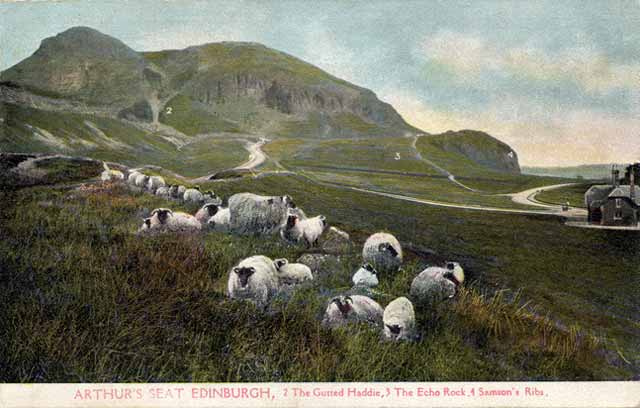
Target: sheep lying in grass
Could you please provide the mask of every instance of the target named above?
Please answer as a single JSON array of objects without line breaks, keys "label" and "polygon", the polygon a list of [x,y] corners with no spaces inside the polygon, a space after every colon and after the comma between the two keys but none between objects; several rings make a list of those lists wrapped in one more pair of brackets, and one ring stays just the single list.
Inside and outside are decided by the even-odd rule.
[{"label": "sheep lying in grass", "polygon": [[355,295],[350,296],[339,296],[332,299],[327,306],[322,323],[325,326],[332,328],[338,327],[348,323],[359,322],[366,322],[374,324],[378,326],[382,324],[383,310],[379,304],[367,296]]},{"label": "sheep lying in grass", "polygon": [[307,247],[315,246],[319,238],[327,228],[326,218],[322,215],[310,218],[300,219],[299,215],[290,211],[287,217],[287,221],[281,229],[280,233],[282,238],[289,243],[299,243],[304,242]]},{"label": "sheep lying in grass", "polygon": [[171,187],[165,186],[160,186],[162,187],[158,187],[155,192],[155,195],[162,197],[169,198],[170,196],[170,192],[169,194],[170,188]]},{"label": "sheep lying in grass", "polygon": [[370,263],[379,273],[390,273],[397,272],[401,266],[403,257],[401,245],[395,237],[388,233],[380,232],[372,235],[367,239],[364,245],[362,255],[365,262]]},{"label": "sheep lying in grass", "polygon": [[202,203],[204,201],[204,197],[202,193],[200,192],[199,187],[195,186],[197,187],[186,189],[185,190],[182,196],[183,200],[186,202]]},{"label": "sheep lying in grass", "polygon": [[232,232],[243,235],[269,235],[279,232],[287,218],[287,212],[289,208],[295,208],[295,205],[289,196],[262,196],[251,193],[240,193],[234,195],[229,198],[228,205],[230,212],[230,228]]},{"label": "sheep lying in grass", "polygon": [[383,329],[383,337],[388,340],[398,341],[401,340],[413,340],[415,337],[415,314],[413,306],[410,300],[405,297],[401,297],[390,302],[384,310],[383,317],[384,328]]},{"label": "sheep lying in grass", "polygon": [[228,294],[230,298],[247,300],[252,302],[259,306],[265,306],[278,289],[277,278],[277,274],[272,260],[265,256],[259,255],[244,259],[230,271],[228,282]]},{"label": "sheep lying in grass", "polygon": [[313,276],[310,268],[306,265],[299,263],[289,263],[287,259],[282,258],[274,260],[274,266],[277,272],[279,285],[291,285],[301,283],[309,280],[313,280]]},{"label": "sheep lying in grass", "polygon": [[196,213],[195,218],[204,226],[218,211],[218,205],[211,203],[203,205]]},{"label": "sheep lying in grass", "polygon": [[359,286],[374,287],[378,285],[379,283],[376,270],[371,264],[365,263],[355,273],[352,278],[354,285]]},{"label": "sheep lying in grass", "polygon": [[410,293],[413,299],[417,302],[427,304],[433,304],[446,299],[452,298],[456,295],[458,288],[464,281],[464,271],[458,263],[454,262],[447,262],[445,267],[431,267],[427,268],[414,278],[411,285]]},{"label": "sheep lying in grass", "polygon": [[101,174],[101,177],[100,175],[102,181],[115,181],[124,180],[124,175],[121,171],[115,170],[110,169],[106,162],[103,162],[103,166],[104,170]]},{"label": "sheep lying in grass", "polygon": [[144,221],[143,225],[139,231],[146,232],[156,231],[161,232],[182,232],[197,231],[201,229],[201,224],[194,216],[181,212],[173,212],[172,210],[164,208],[153,209],[150,217]]},{"label": "sheep lying in grass", "polygon": [[155,193],[156,190],[160,187],[165,187],[166,185],[165,181],[163,180],[165,179],[160,176],[150,176],[148,180],[146,187],[150,192]]},{"label": "sheep lying in grass", "polygon": [[229,209],[221,206],[217,206],[217,210],[215,214],[207,220],[207,225],[210,230],[222,232],[228,232],[229,230],[230,213]]}]

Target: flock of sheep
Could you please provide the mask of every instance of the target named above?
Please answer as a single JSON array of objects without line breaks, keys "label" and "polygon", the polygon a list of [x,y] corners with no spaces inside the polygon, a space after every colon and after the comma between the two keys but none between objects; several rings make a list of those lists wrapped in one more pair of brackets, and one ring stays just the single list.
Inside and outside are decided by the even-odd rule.
[{"label": "flock of sheep", "polygon": [[[241,193],[230,196],[225,208],[221,199],[212,192],[202,192],[197,188],[187,188],[183,186],[167,185],[162,177],[146,175],[137,170],[131,170],[125,181],[131,186],[159,196],[198,203],[203,206],[193,215],[164,208],[154,209],[138,230],[139,234],[208,230],[223,231],[241,235],[272,236],[277,234],[288,243],[315,246],[320,238],[329,228],[339,235],[349,237],[346,233],[328,225],[325,216],[308,217],[288,196],[263,196],[250,193]],[[315,278],[311,268],[303,263],[291,263],[285,258],[273,260],[263,255],[256,255],[242,260],[230,270],[228,280],[228,296],[233,299],[248,300],[261,307],[265,307],[282,290],[287,290]],[[352,294],[334,297],[328,302],[322,324],[333,329],[351,323],[366,322],[381,328],[383,338],[390,340],[413,340],[417,338],[413,302],[406,297],[400,297],[390,302],[384,309],[369,296]],[[362,252],[363,264],[354,274],[352,278],[354,289],[370,290],[379,284],[378,273],[391,276],[401,269],[403,257],[401,244],[392,234],[380,232],[370,236],[364,244]],[[428,267],[414,278],[411,285],[409,297],[418,304],[432,305],[455,296],[464,279],[464,271],[457,262],[447,262],[444,267]],[[120,171],[112,170],[106,165],[101,177],[103,181],[125,180],[124,174]]]}]

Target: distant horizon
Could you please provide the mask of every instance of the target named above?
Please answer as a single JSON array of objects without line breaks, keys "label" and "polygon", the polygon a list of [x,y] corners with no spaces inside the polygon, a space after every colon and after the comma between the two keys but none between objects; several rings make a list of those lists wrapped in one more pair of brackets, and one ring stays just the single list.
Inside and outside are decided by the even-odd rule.
[{"label": "distant horizon", "polygon": [[453,2],[433,3],[413,2],[359,3],[322,2],[321,7],[311,2],[242,2],[232,3],[208,1],[72,2],[73,1],[0,3],[0,34],[4,46],[0,50],[0,70],[4,70],[33,54],[42,40],[75,26],[87,26],[118,39],[141,53],[227,41],[258,43],[286,53],[318,67],[335,76],[371,90],[395,108],[408,123],[431,134],[464,129],[481,130],[510,145],[517,152],[522,167],[566,167],[640,161],[640,89],[637,76],[640,71],[640,4],[636,2],[561,2],[519,3],[474,2],[463,7]]}]

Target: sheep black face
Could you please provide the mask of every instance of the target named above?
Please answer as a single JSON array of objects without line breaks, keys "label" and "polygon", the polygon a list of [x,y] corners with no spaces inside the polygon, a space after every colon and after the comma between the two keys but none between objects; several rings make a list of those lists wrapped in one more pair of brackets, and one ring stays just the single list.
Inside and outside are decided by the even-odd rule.
[{"label": "sheep black face", "polygon": [[366,263],[362,265],[362,269],[363,268],[368,271],[375,275],[377,272],[373,266],[369,263]]},{"label": "sheep black face", "polygon": [[145,228],[150,228],[151,226],[151,218],[145,218],[144,220],[144,224]]},{"label": "sheep black face", "polygon": [[464,272],[462,268],[458,263],[454,262],[446,262],[446,269],[448,271],[443,274],[443,277],[449,280],[455,284],[456,288],[462,284],[464,280]]},{"label": "sheep black face", "polygon": [[288,260],[286,259],[278,259],[274,261],[274,265],[277,270],[279,270],[284,266],[288,264]]},{"label": "sheep black face", "polygon": [[174,214],[172,210],[168,209],[160,208],[162,209],[156,209],[152,211],[151,215],[152,217],[157,214],[157,217],[160,223],[163,224],[166,222],[170,214]]},{"label": "sheep black face", "polygon": [[353,304],[351,297],[348,296],[344,297],[340,296],[333,299],[332,298],[332,302],[336,304],[339,310],[344,318],[347,318],[352,309],[352,302]]},{"label": "sheep black face", "polygon": [[281,197],[281,201],[285,204],[286,207],[294,209],[298,207],[296,205],[292,198],[288,195],[286,195]]},{"label": "sheep black face", "polygon": [[249,279],[256,271],[257,270],[253,267],[234,267],[233,271],[238,277],[239,278],[241,287],[244,288],[247,286]]},{"label": "sheep black face", "polygon": [[394,257],[394,258],[398,256],[398,252],[396,250],[390,243],[386,242],[382,243],[378,246],[379,253],[380,252],[387,252],[390,256]]},{"label": "sheep black face", "polygon": [[287,230],[292,228],[296,225],[298,218],[296,215],[290,214],[287,218],[286,228]]},{"label": "sheep black face", "polygon": [[322,227],[325,228],[327,227],[326,217],[324,215],[320,215],[319,218],[320,222],[322,223]]},{"label": "sheep black face", "polygon": [[209,216],[211,217],[215,215],[218,211],[218,206],[215,204],[207,204],[203,207],[207,210]]},{"label": "sheep black face", "polygon": [[398,337],[399,336],[402,329],[403,328],[399,325],[386,325],[390,332],[394,337]]}]

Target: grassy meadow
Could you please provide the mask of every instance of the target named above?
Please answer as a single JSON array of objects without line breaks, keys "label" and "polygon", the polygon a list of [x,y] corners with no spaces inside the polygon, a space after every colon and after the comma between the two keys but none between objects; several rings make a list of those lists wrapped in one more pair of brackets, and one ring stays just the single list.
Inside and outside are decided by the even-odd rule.
[{"label": "grassy meadow", "polygon": [[[1,190],[0,225],[0,318],[0,381],[71,382],[182,381],[354,381],[553,380],[630,379],[638,370],[638,321],[637,282],[624,282],[617,273],[638,265],[638,237],[619,231],[588,231],[566,228],[555,218],[510,216],[432,208],[316,184],[298,176],[272,176],[206,184],[223,197],[241,191],[271,194],[289,193],[308,214],[324,213],[331,223],[349,232],[359,248],[368,234],[382,229],[396,234],[408,251],[403,271],[382,278],[376,297],[383,307],[397,296],[406,295],[412,278],[426,265],[457,259],[465,268],[468,280],[458,298],[433,308],[416,310],[421,341],[399,344],[380,342],[379,332],[365,325],[330,331],[319,325],[328,298],[349,288],[351,274],[360,262],[359,253],[343,254],[327,273],[292,294],[282,294],[265,311],[225,298],[228,269],[241,258],[255,254],[296,259],[304,250],[283,245],[278,239],[259,239],[212,233],[139,237],[134,234],[143,217],[156,207],[196,210],[115,184],[90,182],[82,187],[59,179],[53,184],[17,189],[4,183]],[[85,171],[69,169],[69,181],[87,176]]]}]

